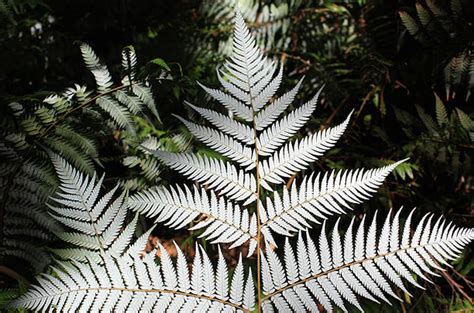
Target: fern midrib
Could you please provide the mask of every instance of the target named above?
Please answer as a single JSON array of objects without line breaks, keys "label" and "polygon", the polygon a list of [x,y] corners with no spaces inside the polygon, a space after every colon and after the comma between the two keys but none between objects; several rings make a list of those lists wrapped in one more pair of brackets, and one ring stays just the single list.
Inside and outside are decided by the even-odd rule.
[{"label": "fern midrib", "polygon": [[298,285],[303,284],[312,280],[322,277],[327,276],[332,273],[337,272],[346,268],[356,265],[360,265],[366,262],[374,262],[379,259],[392,256],[401,252],[406,252],[420,248],[427,249],[425,248],[446,243],[458,240],[463,236],[458,236],[444,241],[439,241],[422,245],[411,246],[407,248],[401,248],[387,253],[375,255],[375,256],[356,261],[349,263],[343,264],[342,266],[336,267],[327,271],[323,271],[319,273],[297,281],[289,284],[280,289],[276,290],[273,292],[263,297],[262,301],[268,300],[277,295]]},{"label": "fern midrib", "polygon": [[247,84],[249,92],[250,104],[252,109],[253,123],[252,122],[253,129],[255,153],[255,172],[256,182],[257,186],[255,194],[256,199],[257,239],[257,312],[261,313],[262,309],[262,303],[261,280],[261,246],[262,228],[260,216],[260,187],[261,189],[259,166],[259,158],[258,137],[256,119],[257,113],[254,106],[254,99],[252,95],[252,91],[250,79],[251,77],[249,70],[248,58],[245,58]]}]

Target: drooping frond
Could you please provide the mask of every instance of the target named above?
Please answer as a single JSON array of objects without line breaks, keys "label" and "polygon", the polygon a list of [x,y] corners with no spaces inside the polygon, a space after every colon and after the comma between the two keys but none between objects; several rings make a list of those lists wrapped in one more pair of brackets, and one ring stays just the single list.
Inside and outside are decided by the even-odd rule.
[{"label": "drooping frond", "polygon": [[304,126],[309,119],[316,108],[317,101],[321,90],[321,88],[316,95],[309,101],[283,118],[261,133],[258,138],[259,155],[266,156],[272,153],[282,145],[290,138],[303,126]]},{"label": "drooping frond", "polygon": [[[251,310],[255,295],[251,287],[242,288],[245,282],[241,260],[237,267],[230,288],[230,293],[227,279],[221,279],[228,276],[224,258],[220,254],[216,273],[210,260],[201,247],[197,247],[191,274],[189,274],[187,261],[181,249],[176,245],[178,262],[174,265],[167,251],[160,245],[160,266],[156,263],[154,255],[150,253],[141,258],[120,258],[105,257],[101,263],[90,260],[86,263],[73,262],[69,263],[64,262],[53,268],[54,275],[46,274],[38,277],[38,285],[12,303],[10,307],[31,309],[37,311],[47,311],[53,308],[59,312],[90,311],[142,312],[152,311],[183,312],[230,312]],[[253,282],[247,282],[246,286],[253,286]]]},{"label": "drooping frond", "polygon": [[275,191],[273,199],[267,198],[265,209],[260,210],[262,226],[264,230],[270,229],[277,233],[287,235],[310,228],[310,222],[317,223],[334,214],[343,214],[347,209],[352,210],[350,205],[359,204],[371,197],[381,185],[386,177],[401,163],[406,160],[403,160],[384,167],[367,170],[362,169],[352,170],[342,170],[338,172],[332,171],[323,175],[319,174],[314,178],[312,173],[309,177],[304,177],[302,182],[298,187],[296,183],[292,184],[290,191],[284,188],[282,197]]},{"label": "drooping frond", "polygon": [[199,237],[205,237],[213,243],[232,243],[231,248],[240,246],[250,240],[249,255],[253,254],[256,246],[257,223],[255,214],[249,215],[248,210],[243,210],[238,206],[226,201],[222,196],[218,198],[214,192],[210,192],[210,196],[203,188],[201,191],[195,187],[193,192],[187,187],[173,186],[175,187],[158,187],[149,189],[130,196],[127,202],[127,206],[133,210],[151,218],[155,218],[157,222],[164,222],[166,226],[175,229],[179,229],[186,226],[196,219],[200,221],[190,228],[191,230],[206,229]]},{"label": "drooping frond", "polygon": [[256,180],[253,174],[243,172],[228,162],[203,156],[184,153],[173,153],[157,150],[152,153],[164,163],[174,169],[182,173],[191,179],[196,180],[205,185],[209,188],[218,191],[222,194],[239,201],[245,201],[245,205],[255,201]]},{"label": "drooping frond", "polygon": [[218,131],[211,128],[190,122],[178,116],[176,116],[189,130],[195,137],[216,151],[236,162],[241,166],[246,168],[247,172],[255,167],[255,151],[249,147],[246,146],[226,135]]},{"label": "drooping frond", "polygon": [[296,173],[306,168],[308,164],[315,161],[326,151],[335,145],[337,141],[343,134],[349,122],[350,114],[343,123],[335,127],[322,130],[314,134],[293,142],[288,143],[272,155],[269,159],[263,160],[260,164],[260,170],[262,182],[262,186],[271,191],[271,188],[268,183],[280,184],[285,183],[284,178],[290,177]]},{"label": "drooping frond", "polygon": [[354,218],[349,226],[342,244],[337,222],[330,238],[326,236],[324,223],[317,246],[308,235],[305,243],[300,232],[298,240],[296,256],[287,240],[285,247],[285,262],[281,262],[272,250],[268,250],[266,258],[262,260],[262,270],[270,268],[272,271],[262,271],[262,275],[267,275],[264,300],[267,304],[263,307],[272,307],[271,302],[280,312],[283,308],[296,311],[315,310],[318,302],[328,311],[332,311],[332,303],[347,312],[344,302],[346,301],[363,311],[356,296],[357,295],[376,301],[382,300],[390,303],[386,295],[398,298],[390,286],[390,282],[408,293],[402,280],[421,288],[420,284],[412,277],[412,273],[425,280],[430,281],[426,274],[434,274],[430,268],[441,269],[437,262],[445,264],[447,260],[453,260],[460,255],[462,248],[474,239],[474,230],[456,227],[441,217],[432,223],[433,215],[425,215],[420,222],[412,235],[410,234],[411,214],[406,221],[400,238],[399,210],[393,219],[388,215],[378,236],[375,216],[368,231],[364,231],[364,217],[354,236],[353,231]]},{"label": "drooping frond", "polygon": [[56,232],[57,236],[64,241],[72,244],[78,248],[66,249],[57,249],[53,251],[62,258],[84,261],[88,258],[98,259],[101,255],[122,255],[129,244],[135,230],[137,218],[122,230],[127,211],[124,202],[123,194],[112,200],[117,189],[117,186],[99,199],[99,195],[104,176],[96,183],[95,176],[90,177],[79,172],[57,155],[53,155],[52,160],[60,180],[59,190],[52,199],[56,203],[49,206],[56,220],[73,230],[73,232]]}]

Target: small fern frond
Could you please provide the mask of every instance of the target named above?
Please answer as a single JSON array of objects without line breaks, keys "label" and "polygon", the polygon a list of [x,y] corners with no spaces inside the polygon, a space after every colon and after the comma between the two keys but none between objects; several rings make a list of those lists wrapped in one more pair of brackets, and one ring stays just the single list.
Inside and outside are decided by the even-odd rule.
[{"label": "small fern frond", "polygon": [[312,174],[308,177],[304,177],[302,183],[298,186],[294,183],[289,191],[284,187],[282,197],[275,191],[273,199],[267,198],[265,208],[260,211],[262,228],[271,230],[279,234],[288,235],[311,227],[309,222],[318,223],[322,220],[334,214],[343,214],[346,209],[352,210],[350,204],[358,204],[370,198],[371,194],[376,192],[377,188],[381,186],[386,177],[401,163],[406,160],[403,160],[384,167],[367,170],[362,169],[352,170],[342,170],[338,172],[332,171],[321,176],[320,172],[314,179]]},{"label": "small fern frond", "polygon": [[129,109],[131,113],[136,114],[137,114],[143,111],[143,104],[139,97],[137,96],[131,95],[126,92],[122,90],[118,90],[118,91],[114,93],[114,95],[119,102],[125,105]]},{"label": "small fern frond", "polygon": [[[52,155],[52,160],[60,180],[59,190],[52,199],[56,203],[49,206],[56,220],[75,231],[73,232],[56,232],[57,236],[64,241],[72,244],[84,250],[77,258],[73,257],[70,259],[83,261],[88,257],[97,260],[101,255],[121,255],[129,244],[131,237],[134,233],[137,222],[137,217],[122,231],[127,211],[124,202],[123,194],[111,202],[118,187],[117,186],[99,199],[99,195],[104,176],[96,183],[95,176],[91,177],[85,175],[76,170],[63,159],[56,155]],[[67,250],[60,249],[55,251],[60,255],[70,255]]]},{"label": "small fern frond", "polygon": [[258,113],[255,119],[256,129],[259,131],[261,131],[273,123],[280,114],[284,112],[293,101],[296,96],[304,78],[303,76],[294,88],[275,100],[267,107],[262,111]]},{"label": "small fern frond", "polygon": [[191,275],[189,275],[187,262],[181,249],[175,244],[177,251],[177,261],[175,266],[166,250],[160,244],[160,267],[156,262],[153,254],[147,254],[142,258],[119,258],[105,257],[100,263],[90,260],[86,263],[72,262],[63,262],[52,268],[54,274],[44,274],[38,278],[38,285],[9,305],[13,308],[24,308],[40,311],[48,310],[54,308],[59,311],[98,311],[135,312],[160,310],[172,312],[211,311],[215,312],[236,311],[248,311],[253,309],[252,303],[255,297],[252,280],[246,282],[244,289],[243,268],[241,258],[232,278],[229,295],[228,274],[224,258],[220,253],[216,274],[210,260],[201,247],[197,247]]},{"label": "small fern frond", "polygon": [[357,229],[357,235],[353,236],[354,218],[349,226],[342,244],[337,222],[330,239],[326,236],[324,223],[319,239],[318,248],[308,235],[305,244],[300,231],[298,240],[296,256],[287,239],[285,246],[285,262],[281,262],[272,249],[267,249],[267,257],[262,259],[262,275],[267,275],[264,300],[268,309],[273,305],[281,312],[315,310],[318,302],[328,311],[332,311],[332,302],[346,312],[344,300],[363,311],[356,296],[356,294],[376,302],[380,299],[389,303],[385,294],[398,298],[391,288],[389,281],[409,294],[403,283],[402,278],[415,286],[423,288],[412,276],[412,272],[424,280],[431,282],[425,274],[435,274],[430,268],[441,269],[437,262],[447,265],[446,260],[453,260],[460,255],[462,248],[474,239],[474,229],[457,228],[440,217],[433,225],[433,216],[425,215],[411,236],[410,229],[412,212],[405,223],[401,237],[399,233],[400,224],[398,211],[393,219],[388,215],[384,223],[379,236],[376,235],[376,217],[372,221],[367,233],[364,229],[365,216]]},{"label": "small fern frond", "polygon": [[401,11],[400,10],[399,15],[403,24],[411,35],[415,37],[418,35],[419,35],[420,29],[415,19],[413,18],[407,13],[403,11]]},{"label": "small fern frond", "polygon": [[212,110],[203,108],[197,107],[187,102],[184,102],[189,106],[197,112],[216,127],[223,132],[243,142],[248,145],[253,144],[254,140],[253,132],[250,127],[235,120],[229,117]]},{"label": "small fern frond", "polygon": [[105,112],[109,113],[113,120],[120,128],[124,128],[133,135],[135,135],[135,127],[132,125],[134,124],[130,114],[126,108],[120,105],[117,101],[112,98],[107,96],[103,96],[96,100],[97,103]]},{"label": "small fern frond", "polygon": [[258,142],[259,154],[263,156],[269,155],[272,153],[282,145],[290,138],[303,126],[304,126],[309,119],[316,108],[317,102],[322,89],[320,89],[316,95],[309,101],[280,120],[271,125],[272,126],[261,133],[258,138]]},{"label": "small fern frond", "polygon": [[448,124],[449,122],[448,116],[445,105],[444,106],[443,102],[435,92],[435,109],[437,122],[439,127],[441,127]]},{"label": "small fern frond", "polygon": [[260,170],[262,182],[262,186],[268,190],[272,190],[268,183],[281,184],[285,183],[285,179],[304,169],[311,163],[315,161],[326,151],[335,145],[337,141],[343,134],[349,122],[351,112],[344,122],[337,126],[323,130],[294,142],[289,142],[278,151],[273,154],[269,159],[263,160],[260,164]]},{"label": "small fern frond", "polygon": [[420,3],[418,2],[415,4],[416,8],[417,15],[421,23],[424,27],[427,27],[430,23],[432,19],[430,12]]},{"label": "small fern frond", "polygon": [[127,46],[122,49],[122,58],[121,62],[123,74],[122,83],[132,85],[132,84],[135,79],[136,70],[137,62],[137,58],[134,47],[132,46]]},{"label": "small fern frond", "polygon": [[107,92],[112,85],[112,78],[106,66],[102,63],[93,50],[88,44],[82,43],[80,46],[81,53],[87,68],[91,71],[95,78],[97,86],[98,92]]},{"label": "small fern frond", "polygon": [[199,220],[190,230],[206,229],[199,237],[205,237],[213,243],[231,243],[231,248],[237,247],[249,241],[250,243],[249,255],[253,254],[256,246],[257,225],[256,214],[250,216],[247,210],[242,210],[238,205],[234,205],[228,201],[222,196],[218,198],[214,192],[210,192],[210,196],[204,189],[200,191],[195,187],[193,192],[187,187],[173,186],[175,187],[158,187],[149,189],[130,196],[127,202],[127,206],[131,209],[148,217],[156,219],[156,222],[164,222],[166,226],[175,229],[183,228],[195,220]]},{"label": "small fern frond", "polygon": [[207,93],[217,100],[231,112],[248,122],[253,122],[253,114],[251,108],[246,105],[237,99],[219,90],[209,88],[199,83],[198,83]]},{"label": "small fern frond", "polygon": [[156,104],[153,97],[153,93],[151,89],[147,86],[142,83],[132,84],[132,91],[146,106],[153,114],[161,124],[161,120],[158,112],[156,106]]},{"label": "small fern frond", "polygon": [[178,116],[176,116],[188,129],[195,137],[211,148],[234,161],[238,163],[242,167],[246,167],[246,172],[254,168],[255,168],[255,151],[249,147],[243,145],[225,134],[211,128],[190,122]]},{"label": "small fern frond", "polygon": [[244,205],[249,204],[255,201],[256,181],[254,175],[249,173],[244,173],[243,170],[238,170],[235,166],[228,162],[203,156],[196,155],[185,153],[173,153],[157,150],[152,153],[164,163],[170,167],[182,173],[190,179],[196,180],[210,189],[214,189],[224,195],[226,195],[232,199],[240,201],[245,201]]}]

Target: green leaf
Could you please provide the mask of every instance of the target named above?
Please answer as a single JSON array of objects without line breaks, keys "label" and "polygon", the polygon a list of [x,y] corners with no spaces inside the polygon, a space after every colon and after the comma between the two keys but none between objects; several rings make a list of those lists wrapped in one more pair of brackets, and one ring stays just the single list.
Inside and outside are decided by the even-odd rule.
[{"label": "green leaf", "polygon": [[437,122],[440,127],[444,125],[447,125],[449,121],[448,118],[447,112],[445,106],[439,96],[435,93],[434,92],[435,98],[435,104],[436,116]]},{"label": "green leaf", "polygon": [[163,68],[168,71],[172,71],[171,70],[169,66],[163,59],[159,58],[152,59],[154,60],[149,61],[149,63],[157,65],[162,68]]}]

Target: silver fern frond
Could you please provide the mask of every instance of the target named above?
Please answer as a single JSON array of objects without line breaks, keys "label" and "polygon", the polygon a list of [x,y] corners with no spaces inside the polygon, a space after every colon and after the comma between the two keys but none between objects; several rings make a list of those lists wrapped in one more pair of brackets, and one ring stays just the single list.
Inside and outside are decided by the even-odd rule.
[{"label": "silver fern frond", "polygon": [[281,312],[315,310],[318,301],[328,311],[332,311],[332,302],[346,312],[345,300],[363,311],[356,296],[361,296],[377,302],[381,300],[388,302],[386,294],[399,299],[390,287],[390,282],[408,293],[401,278],[413,285],[423,288],[412,276],[412,272],[425,281],[430,281],[426,274],[435,274],[431,268],[440,269],[439,263],[447,264],[447,260],[453,260],[459,256],[463,247],[474,239],[474,230],[456,227],[441,217],[432,223],[433,215],[427,214],[421,219],[412,236],[410,232],[412,210],[400,234],[399,210],[392,219],[389,213],[381,229],[379,237],[377,236],[376,213],[366,233],[364,224],[365,216],[361,221],[354,236],[354,219],[350,222],[342,243],[337,222],[330,238],[326,235],[324,222],[317,246],[308,235],[305,243],[301,232],[299,232],[296,255],[287,239],[285,245],[284,254],[285,262],[281,262],[272,249],[267,249],[266,257],[262,258],[262,274],[265,278],[264,299],[268,307],[274,306]]},{"label": "silver fern frond", "polygon": [[160,245],[160,266],[156,263],[154,254],[150,253],[141,258],[114,258],[107,255],[100,263],[90,260],[84,264],[76,261],[59,263],[58,267],[53,267],[53,274],[44,274],[38,278],[38,285],[12,303],[11,307],[32,309],[38,311],[47,311],[53,308],[60,312],[87,311],[107,311],[126,312],[157,311],[180,312],[205,311],[219,312],[252,311],[255,297],[252,280],[245,282],[241,258],[233,275],[229,294],[228,274],[223,256],[219,253],[217,273],[209,258],[202,247],[196,247],[196,253],[193,263],[191,276],[188,271],[188,263],[181,249],[175,243],[177,251],[177,261],[175,266],[166,250]]},{"label": "silver fern frond", "polygon": [[96,184],[95,175],[90,177],[81,173],[75,169],[63,159],[56,155],[52,155],[52,160],[60,180],[59,190],[52,199],[54,203],[49,205],[55,219],[75,231],[71,232],[56,232],[57,236],[64,241],[72,244],[78,248],[66,249],[58,249],[52,250],[60,257],[74,260],[85,261],[89,258],[97,259],[104,255],[122,255],[132,239],[137,222],[137,217],[122,230],[127,212],[124,202],[124,193],[113,200],[118,185],[99,199],[99,195],[104,177],[103,175]]},{"label": "silver fern frond", "polygon": [[97,87],[99,92],[105,92],[109,90],[113,83],[112,78],[107,68],[100,60],[91,47],[87,43],[83,43],[79,46],[85,63],[87,67],[92,73],[96,81]]},{"label": "silver fern frond", "polygon": [[235,200],[241,201],[245,200],[244,205],[254,202],[256,198],[256,181],[254,175],[249,173],[244,173],[243,170],[238,170],[235,166],[228,162],[203,156],[185,153],[172,153],[158,150],[152,153],[164,163],[188,177],[206,185],[208,188],[213,189]]},{"label": "silver fern frond", "polygon": [[204,189],[200,190],[195,187],[192,192],[188,187],[173,186],[168,188],[162,187],[152,188],[135,194],[130,197],[127,202],[128,207],[135,211],[151,218],[155,218],[157,222],[163,222],[167,226],[171,228],[178,229],[185,227],[193,221],[198,220],[196,224],[190,228],[190,230],[207,229],[198,237],[205,237],[213,243],[231,243],[230,248],[238,247],[250,240],[250,248],[248,254],[251,255],[255,251],[257,239],[257,219],[255,214],[249,215],[248,210],[241,210],[240,206],[230,203],[222,196],[218,198],[214,192],[207,193]]},{"label": "silver fern frond", "polygon": [[322,130],[314,134],[301,139],[294,142],[290,142],[277,151],[268,159],[263,160],[260,164],[260,174],[262,181],[262,186],[268,190],[272,190],[268,183],[280,184],[285,183],[284,178],[288,178],[307,167],[311,163],[315,161],[326,151],[334,146],[337,141],[343,134],[349,122],[350,114],[343,123],[335,127]]},{"label": "silver fern frond", "polygon": [[314,173],[303,178],[302,184],[293,183],[290,190],[284,188],[282,197],[278,192],[274,192],[273,201],[269,196],[266,200],[266,204],[260,212],[261,225],[266,235],[269,229],[279,234],[288,235],[311,227],[309,223],[317,223],[334,214],[343,214],[347,209],[351,209],[351,204],[358,204],[369,198],[381,185],[386,177],[401,163],[406,160],[402,160],[384,167],[367,170],[362,169],[333,171],[314,177]]}]

